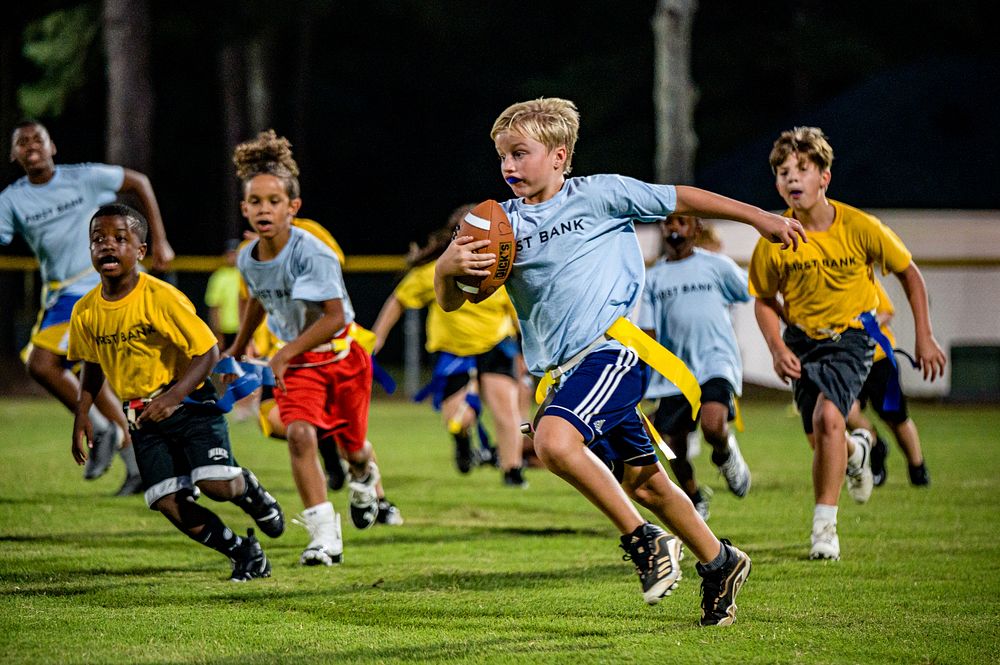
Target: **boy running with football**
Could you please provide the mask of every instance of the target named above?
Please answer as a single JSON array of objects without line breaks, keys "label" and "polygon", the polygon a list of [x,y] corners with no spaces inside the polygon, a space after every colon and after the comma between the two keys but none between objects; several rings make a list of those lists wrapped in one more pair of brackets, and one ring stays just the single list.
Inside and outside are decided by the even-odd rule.
[{"label": "boy running with football", "polygon": [[809,241],[798,254],[789,255],[759,241],[752,255],[749,274],[757,321],[773,358],[774,369],[781,380],[792,382],[795,400],[813,455],[814,510],[810,559],[840,559],[840,547],[837,529],[838,500],[845,475],[849,494],[859,504],[869,501],[873,485],[870,461],[871,435],[866,429],[847,433],[846,420],[868,374],[876,342],[864,326],[872,324],[879,301],[872,264],[878,263],[898,277],[906,293],[914,318],[916,334],[916,357],[926,379],[933,380],[944,371],[945,357],[932,332],[925,283],[909,252],[897,236],[872,215],[825,197],[832,175],[833,150],[823,132],[816,127],[799,127],[783,132],[775,142],[769,158],[778,192],[788,207],[784,216],[800,221]]},{"label": "boy running with football", "polygon": [[[749,556],[713,535],[684,493],[668,480],[636,410],[649,381],[649,368],[640,362],[636,350],[606,336],[636,305],[643,287],[644,267],[632,220],[653,222],[675,212],[731,219],[751,224],[766,237],[787,247],[798,245],[799,223],[703,190],[685,186],[653,185],[615,174],[568,179],[580,120],[574,103],[553,97],[513,104],[499,116],[490,132],[500,159],[501,174],[517,197],[502,204],[513,227],[518,249],[507,286],[521,326],[525,359],[531,372],[557,382],[542,407],[534,437],[536,452],[551,471],[571,484],[610,519],[621,533],[621,547],[636,566],[646,603],[656,604],[681,577],[676,547],[669,547],[669,534],[642,518],[608,467],[609,463],[622,468],[624,484],[634,494],[657,482],[664,488],[665,521],[698,558],[697,570],[703,579],[701,625],[729,625],[735,620],[736,596],[751,569]],[[490,243],[465,236],[456,238],[437,262],[435,286],[438,302],[447,312],[461,307],[465,299],[455,280],[460,276],[488,278],[497,255],[475,253]],[[600,460],[590,449],[600,447],[611,459]]]},{"label": "boy running with football", "polygon": [[84,463],[86,444],[94,434],[90,416],[92,404],[107,380],[117,395],[122,396],[148,507],[160,512],[186,536],[229,557],[232,563],[231,581],[241,582],[270,575],[271,567],[251,528],[244,539],[236,535],[216,514],[196,502],[201,493],[214,500],[232,502],[253,518],[262,532],[275,539],[284,531],[284,518],[278,502],[264,489],[250,470],[237,466],[232,455],[226,419],[215,405],[216,392],[207,378],[220,356],[216,338],[208,325],[199,319],[190,300],[174,287],[137,270],[138,261],[145,256],[148,225],[137,211],[120,204],[100,207],[90,221],[90,252],[93,265],[100,274],[101,284],[82,297],[73,308],[67,358],[83,361],[80,393],[76,407],[71,449],[78,464]]}]

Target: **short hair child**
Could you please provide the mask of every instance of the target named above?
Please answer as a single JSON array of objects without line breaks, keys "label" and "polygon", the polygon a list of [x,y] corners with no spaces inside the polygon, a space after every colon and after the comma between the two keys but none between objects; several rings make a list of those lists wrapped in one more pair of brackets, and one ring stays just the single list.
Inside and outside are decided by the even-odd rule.
[{"label": "short hair child", "polygon": [[74,458],[81,464],[85,458],[85,441],[94,435],[88,411],[106,379],[124,402],[148,507],[159,511],[185,535],[231,558],[233,582],[270,576],[270,565],[251,528],[244,539],[234,534],[216,514],[196,502],[200,492],[217,501],[231,501],[252,517],[263,533],[275,538],[284,531],[284,516],[277,501],[263,488],[250,469],[238,467],[232,455],[226,419],[214,405],[217,394],[207,379],[219,356],[215,335],[197,315],[191,301],[173,286],[138,270],[138,262],[145,254],[146,219],[136,211],[120,204],[100,207],[90,219],[90,250],[92,263],[101,275],[101,284],[82,297],[73,309],[67,358],[83,361],[80,393],[76,407],[72,438]]},{"label": "short hair child", "polygon": [[870,465],[871,434],[863,428],[847,433],[846,419],[869,372],[875,343],[865,328],[873,323],[879,301],[872,264],[878,263],[901,280],[913,313],[916,331],[916,356],[926,378],[934,379],[944,369],[945,357],[931,330],[925,282],[902,241],[878,219],[862,211],[826,197],[834,155],[827,136],[817,127],[797,127],[780,133],[769,156],[777,191],[788,207],[784,216],[800,221],[810,241],[796,257],[781,253],[760,240],[753,252],[749,272],[751,294],[755,296],[755,313],[779,378],[791,382],[804,429],[814,453],[814,507],[810,554],[811,559],[840,559],[840,548],[837,527],[837,504],[845,473],[849,493],[859,504],[869,501],[874,479]]},{"label": "short hair child", "polygon": [[[621,546],[636,566],[646,602],[654,605],[678,582],[677,548],[666,532],[643,519],[605,464],[614,465],[633,497],[651,497],[672,527],[699,558],[698,571],[703,575],[702,625],[727,625],[735,619],[735,596],[750,570],[750,558],[713,535],[685,495],[667,479],[636,410],[650,376],[633,348],[607,338],[610,328],[632,312],[642,289],[644,266],[632,220],[653,222],[677,211],[746,222],[784,246],[797,244],[798,225],[754,207],[702,190],[684,186],[653,185],[615,174],[567,179],[579,128],[579,113],[571,100],[544,98],[513,104],[499,115],[490,133],[500,159],[501,175],[516,197],[502,204],[513,226],[518,247],[514,267],[506,284],[519,318],[525,358],[531,373],[559,379],[542,408],[535,435],[536,451],[549,469],[570,483],[607,516],[621,532]],[[474,253],[489,244],[467,236],[456,238],[437,262],[435,288],[439,305],[450,312],[466,302],[454,279],[459,276],[487,277],[496,255]]]}]

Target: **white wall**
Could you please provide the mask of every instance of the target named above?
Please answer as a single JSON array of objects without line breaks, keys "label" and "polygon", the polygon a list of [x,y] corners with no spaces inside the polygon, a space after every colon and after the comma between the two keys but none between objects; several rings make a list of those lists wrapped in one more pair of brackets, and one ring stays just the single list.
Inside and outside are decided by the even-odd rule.
[{"label": "white wall", "polygon": [[[869,210],[897,233],[910,250],[927,283],[935,336],[950,359],[950,347],[969,344],[1000,344],[1000,210],[980,211],[924,210]],[[774,373],[770,355],[756,324],[752,304],[736,306],[733,313],[734,323],[743,357],[745,382],[778,388],[782,385]],[[751,227],[733,222],[719,221],[713,223],[723,242],[723,251],[745,267],[748,263],[758,236]],[[913,352],[914,343],[913,320],[903,291],[897,279],[890,275],[882,279],[883,283],[897,310],[893,326],[897,339],[897,347]],[[950,385],[950,372],[933,383],[924,382],[919,372],[908,368],[901,369],[902,383],[907,394],[925,397],[947,395]],[[646,254],[657,251],[658,233],[654,225],[640,225],[640,241]],[[969,265],[976,262],[988,264],[984,266]]]}]

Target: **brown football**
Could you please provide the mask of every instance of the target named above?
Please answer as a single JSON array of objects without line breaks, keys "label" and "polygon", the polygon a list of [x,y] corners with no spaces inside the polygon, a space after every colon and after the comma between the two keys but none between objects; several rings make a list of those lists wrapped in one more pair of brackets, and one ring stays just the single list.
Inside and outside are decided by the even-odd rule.
[{"label": "brown football", "polygon": [[458,228],[457,236],[471,236],[478,240],[489,240],[491,244],[478,252],[495,254],[497,258],[494,264],[486,269],[492,272],[490,276],[482,278],[461,277],[457,279],[457,285],[469,302],[477,303],[487,298],[503,285],[509,276],[515,259],[515,243],[513,230],[509,220],[501,206],[494,200],[487,200],[474,207],[463,219]]}]

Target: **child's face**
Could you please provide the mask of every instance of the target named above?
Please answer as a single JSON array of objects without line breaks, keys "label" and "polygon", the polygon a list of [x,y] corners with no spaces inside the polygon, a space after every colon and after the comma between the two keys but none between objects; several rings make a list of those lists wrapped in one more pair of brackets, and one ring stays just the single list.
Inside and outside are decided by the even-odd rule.
[{"label": "child's face", "polygon": [[567,151],[565,147],[559,147],[549,151],[541,142],[507,129],[496,136],[495,145],[500,161],[502,176],[511,188],[515,196],[522,197],[529,203],[538,203],[549,199],[561,188]]},{"label": "child's face", "polygon": [[291,222],[301,205],[301,198],[289,199],[284,182],[276,176],[262,174],[254,177],[245,187],[244,199],[241,203],[242,214],[261,238],[272,239],[289,231]]},{"label": "child's face", "polygon": [[16,129],[12,138],[10,161],[15,161],[29,174],[54,167],[53,157],[56,152],[55,147],[45,129],[36,125],[30,125]]},{"label": "child's face", "polygon": [[660,223],[662,236],[667,246],[673,250],[673,255],[683,254],[694,247],[700,230],[700,223],[697,217],[682,215],[672,215]]},{"label": "child's face", "polygon": [[775,183],[779,194],[790,208],[794,210],[809,210],[825,200],[825,192],[831,177],[830,170],[821,170],[819,166],[805,155],[800,153],[792,153],[777,168],[775,172],[776,178]]},{"label": "child's face", "polygon": [[90,229],[90,248],[92,264],[102,277],[120,277],[136,270],[136,264],[145,256],[147,245],[141,241],[129,227],[127,218],[120,216],[104,216],[93,219]]}]

